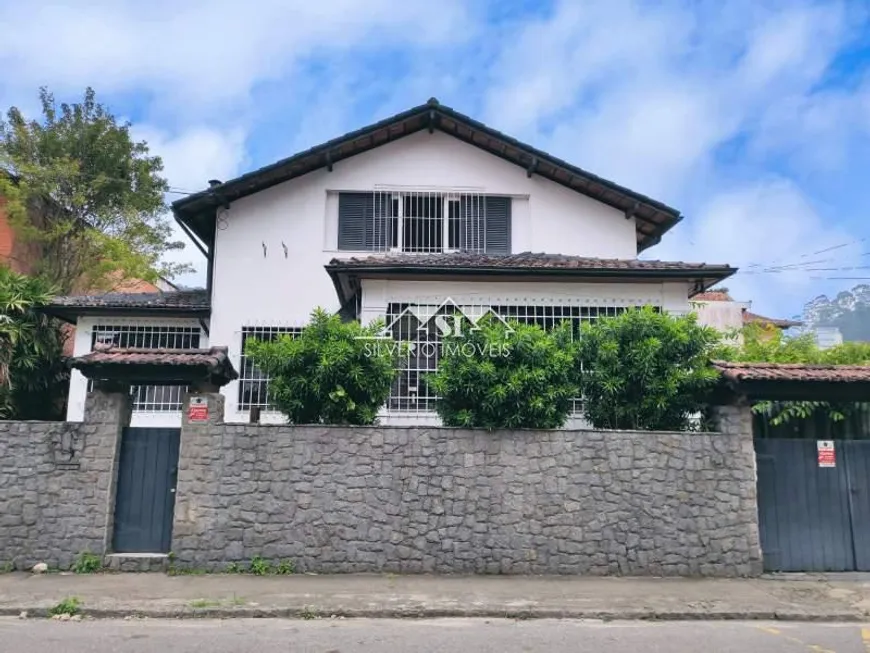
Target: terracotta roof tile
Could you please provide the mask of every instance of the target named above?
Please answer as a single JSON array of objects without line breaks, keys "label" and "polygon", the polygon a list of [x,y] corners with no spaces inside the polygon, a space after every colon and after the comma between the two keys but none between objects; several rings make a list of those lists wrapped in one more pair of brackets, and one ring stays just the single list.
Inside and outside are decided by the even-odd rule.
[{"label": "terracotta roof tile", "polygon": [[143,293],[108,293],[97,295],[76,295],[54,297],[51,306],[58,307],[97,308],[114,308],[131,309],[135,308],[154,309],[181,309],[204,310],[209,308],[209,301],[208,292],[204,289],[195,289],[182,291]]},{"label": "terracotta roof tile", "polygon": [[693,301],[729,302],[734,301],[730,295],[727,292],[711,290],[697,294],[693,297]]},{"label": "terracotta roof tile", "polygon": [[726,265],[633,259],[607,259],[554,254],[526,252],[514,254],[488,254],[456,252],[429,254],[390,254],[345,258],[333,258],[328,267],[339,269],[393,267],[416,268],[470,268],[516,270],[538,269],[545,270],[626,270],[719,272],[726,271],[730,274],[736,270]]},{"label": "terracotta roof tile", "polygon": [[870,382],[870,366],[848,365],[818,365],[713,361],[712,366],[719,371],[726,380],[738,382],[743,381],[794,381],[851,383],[858,382]]},{"label": "terracotta roof tile", "polygon": [[766,317],[747,311],[743,311],[743,320],[744,324],[755,323],[770,324],[778,328],[785,329],[792,327],[803,326],[802,322],[792,320]]}]

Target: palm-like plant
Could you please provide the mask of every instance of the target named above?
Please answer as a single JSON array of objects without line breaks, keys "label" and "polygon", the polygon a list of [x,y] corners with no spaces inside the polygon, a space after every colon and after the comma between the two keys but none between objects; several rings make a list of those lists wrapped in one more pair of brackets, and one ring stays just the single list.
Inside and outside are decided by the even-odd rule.
[{"label": "palm-like plant", "polygon": [[56,419],[62,411],[62,400],[68,375],[63,359],[64,333],[56,321],[37,309],[41,306],[47,304],[53,296],[53,288],[41,279],[18,274],[4,267],[0,267],[0,419]]}]

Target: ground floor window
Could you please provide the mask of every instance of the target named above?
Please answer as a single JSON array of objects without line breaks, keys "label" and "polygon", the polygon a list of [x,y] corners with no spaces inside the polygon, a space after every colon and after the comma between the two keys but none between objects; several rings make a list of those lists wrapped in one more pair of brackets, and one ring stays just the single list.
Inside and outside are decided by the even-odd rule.
[{"label": "ground floor window", "polygon": [[253,362],[245,353],[246,345],[249,339],[271,341],[282,335],[296,336],[301,332],[301,328],[272,326],[261,327],[246,327],[242,328],[241,344],[240,373],[238,395],[238,410],[243,411],[256,407],[265,410],[269,409],[268,387],[270,379]]},{"label": "ground floor window", "polygon": [[[441,352],[441,330],[438,325],[437,316],[450,316],[461,313],[473,320],[490,311],[506,320],[511,320],[526,324],[535,324],[548,330],[566,321],[570,322],[574,333],[579,333],[580,325],[603,317],[615,317],[625,310],[626,306],[526,305],[458,305],[450,303],[438,305],[420,305],[400,303],[393,303],[388,306],[386,321],[393,339],[412,344],[397,371],[398,375],[393,385],[387,406],[387,411],[430,413],[434,411],[437,397],[429,388],[426,379],[427,374],[437,371]],[[581,406],[580,399],[575,399],[573,412],[579,413]]]},{"label": "ground floor window", "polygon": [[[92,350],[97,343],[122,348],[162,349],[195,349],[200,347],[200,328],[196,326],[138,325],[109,325],[96,325],[92,332]],[[183,397],[187,390],[186,386],[131,386],[133,398],[133,410],[140,412],[168,412],[181,410]],[[88,391],[92,390],[92,382],[88,383]]]}]

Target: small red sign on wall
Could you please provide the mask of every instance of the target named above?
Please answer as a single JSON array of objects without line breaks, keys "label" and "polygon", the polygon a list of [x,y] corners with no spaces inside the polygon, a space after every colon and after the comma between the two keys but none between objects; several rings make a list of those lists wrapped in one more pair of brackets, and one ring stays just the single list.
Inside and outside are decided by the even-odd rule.
[{"label": "small red sign on wall", "polygon": [[208,406],[206,398],[202,397],[192,397],[188,409],[188,422],[203,422],[208,421]]},{"label": "small red sign on wall", "polygon": [[817,441],[818,461],[818,466],[828,468],[836,467],[836,463],[835,446],[833,441],[822,441]]}]

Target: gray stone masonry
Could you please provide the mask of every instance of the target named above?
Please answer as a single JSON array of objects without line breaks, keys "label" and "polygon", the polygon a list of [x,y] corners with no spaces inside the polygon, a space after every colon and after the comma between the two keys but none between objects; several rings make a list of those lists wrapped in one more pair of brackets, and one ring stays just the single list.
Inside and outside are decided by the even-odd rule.
[{"label": "gray stone masonry", "polygon": [[121,429],[129,422],[130,401],[128,394],[95,392],[88,396],[85,423],[46,422],[0,422],[0,565],[26,569],[40,561],[56,568],[69,568],[78,552],[86,551],[103,555],[110,537],[115,473]]},{"label": "gray stone masonry", "polygon": [[222,397],[207,394],[210,419],[204,423],[183,423],[172,551],[179,566],[216,570],[259,556],[272,560],[292,559],[300,571],[327,573],[342,572],[683,575],[750,576],[761,572],[756,506],[756,480],[750,416],[745,406],[720,409],[720,434],[583,431],[486,431],[439,428],[368,428],[229,425],[220,423]]}]

